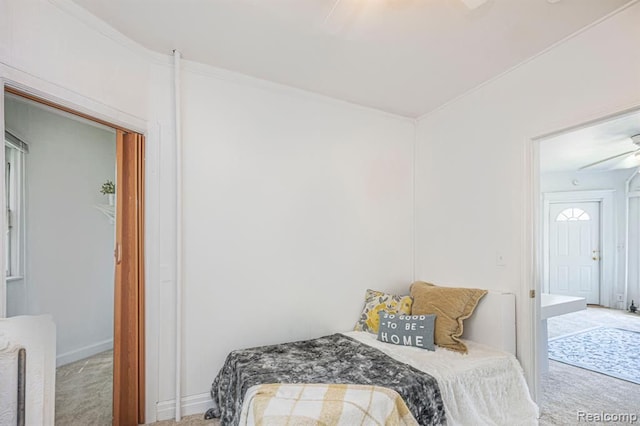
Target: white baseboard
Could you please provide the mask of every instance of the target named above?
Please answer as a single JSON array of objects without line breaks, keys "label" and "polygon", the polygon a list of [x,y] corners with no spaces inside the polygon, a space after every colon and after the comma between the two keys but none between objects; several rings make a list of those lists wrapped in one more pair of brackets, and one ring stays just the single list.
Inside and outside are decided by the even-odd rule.
[{"label": "white baseboard", "polygon": [[56,368],[70,363],[76,361],[92,356],[99,353],[113,348],[113,339],[110,339],[99,342],[71,351],[61,354],[57,355],[56,360]]},{"label": "white baseboard", "polygon": [[[212,399],[210,393],[205,393],[183,397],[181,401],[181,407],[182,415],[185,416],[202,413],[203,415],[208,409],[212,407]],[[157,421],[167,420],[175,418],[175,400],[167,400],[165,401],[161,401],[157,403]]]}]

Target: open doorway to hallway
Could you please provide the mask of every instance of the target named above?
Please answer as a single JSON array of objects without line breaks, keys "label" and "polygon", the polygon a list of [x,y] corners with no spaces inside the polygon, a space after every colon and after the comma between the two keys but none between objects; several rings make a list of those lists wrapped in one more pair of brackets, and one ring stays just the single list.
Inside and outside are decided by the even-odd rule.
[{"label": "open doorway to hallway", "polygon": [[640,315],[630,312],[629,308],[640,296],[640,176],[640,111],[634,111],[546,138],[539,142],[540,198],[540,268],[541,294],[539,356],[541,424],[569,424],[581,422],[580,413],[637,414],[637,395],[640,390],[640,372],[637,365],[637,348],[640,343]]},{"label": "open doorway to hallway", "polygon": [[[63,105],[51,99],[48,93],[39,94],[5,84],[2,111],[11,97],[77,121],[89,120],[89,125],[96,127],[105,126],[110,135],[115,133],[115,179],[102,182],[100,192],[107,197],[108,204],[93,204],[95,208],[108,219],[115,228],[113,250],[113,291],[112,321],[113,325],[113,386],[112,403],[111,424],[118,425],[145,423],[145,376],[145,168],[145,138],[143,134],[93,115],[93,111],[74,104]],[[11,164],[6,164],[4,173],[0,177],[4,191],[0,201],[3,206],[0,210],[5,227],[5,239],[0,241],[4,254],[4,275],[0,285],[0,315],[19,315],[11,307],[28,309],[31,291],[29,269],[29,257],[24,254],[30,252],[29,237],[31,232],[27,221],[30,204],[26,202],[28,183],[26,177],[15,187],[17,173]],[[45,384],[54,384],[56,333],[53,322],[55,315],[49,312],[40,317],[41,322],[52,325],[51,338],[41,349],[33,348],[36,357],[43,356],[47,357],[43,374],[26,374],[26,385],[30,396],[26,401],[26,412],[42,413],[53,422],[55,389]],[[35,316],[27,315],[21,320],[20,338],[25,341],[42,340]],[[55,157],[56,152],[48,152],[57,169],[50,173],[66,173],[65,165],[77,167],[78,156],[73,152],[67,157]],[[6,129],[5,146],[22,148],[25,153],[29,152],[28,145],[16,130]],[[46,253],[49,259],[63,258],[75,261],[67,270],[74,273],[78,260],[56,246]],[[10,301],[12,290],[7,288],[10,281],[25,280],[23,299],[18,297]],[[96,420],[87,409],[73,414],[73,423],[96,424]],[[63,203],[57,213],[63,212],[73,217],[77,210],[86,209],[85,203],[78,206]],[[79,232],[75,223],[68,224],[61,219],[60,226],[65,235]],[[49,201],[56,190],[61,198],[67,196],[64,184],[46,192]],[[28,169],[23,155],[16,164],[21,164],[21,172]],[[59,299],[74,296],[53,292],[53,297]],[[46,213],[52,209],[52,202],[39,209]],[[14,194],[22,194],[19,202],[13,199]],[[70,184],[69,188],[83,192],[82,186],[77,188]],[[115,206],[109,199],[115,191]],[[11,161],[14,156],[10,151],[6,157]]]},{"label": "open doorway to hallway", "polygon": [[103,184],[116,181],[116,131],[110,128],[12,94],[5,94],[5,169],[7,220],[5,236],[8,316],[50,314],[55,322],[57,331],[56,366],[56,424],[72,424],[85,418],[89,424],[112,424],[112,407],[114,308],[114,264],[113,251],[115,234],[114,221],[115,206],[109,196],[101,193]]}]

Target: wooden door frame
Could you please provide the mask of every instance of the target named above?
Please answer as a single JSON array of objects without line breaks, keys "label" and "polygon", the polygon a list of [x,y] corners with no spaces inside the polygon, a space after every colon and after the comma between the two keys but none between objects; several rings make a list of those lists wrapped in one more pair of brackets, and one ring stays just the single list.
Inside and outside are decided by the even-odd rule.
[{"label": "wooden door frame", "polygon": [[117,160],[116,175],[116,218],[114,312],[114,349],[113,380],[114,388],[121,391],[113,393],[113,424],[117,426],[144,423],[145,417],[141,408],[144,406],[144,279],[144,137],[139,133],[116,130],[116,156]]},{"label": "wooden door frame", "polygon": [[541,287],[542,292],[549,292],[549,264],[550,256],[549,241],[550,223],[549,225],[550,204],[581,202],[600,202],[600,241],[601,259],[599,270],[599,305],[610,307],[614,299],[613,294],[617,269],[616,264],[617,254],[615,249],[617,240],[617,233],[615,229],[614,210],[614,189],[610,190],[594,190],[549,192],[543,193],[543,208],[541,221],[543,226],[542,239],[542,265],[543,271]]},{"label": "wooden door frame", "polygon": [[[4,129],[4,95],[9,93],[29,100],[112,128],[117,131],[139,134],[142,138],[142,155],[136,164],[137,168],[135,172],[140,188],[138,215],[136,219],[140,225],[139,233],[140,249],[131,260],[140,265],[140,271],[138,275],[136,290],[139,290],[136,315],[139,332],[136,337],[137,355],[137,368],[138,386],[136,390],[137,412],[138,423],[144,423],[146,415],[145,387],[145,317],[144,313],[146,303],[144,290],[145,276],[145,258],[144,245],[146,234],[144,227],[145,220],[144,215],[145,176],[144,169],[145,162],[144,153],[144,133],[135,131],[109,121],[95,117],[91,115],[31,93],[21,88],[17,88],[4,79],[2,80],[3,92],[2,107],[0,107],[3,122],[0,128]],[[0,277],[3,281],[0,289],[3,293],[2,300],[3,305],[0,311],[1,316],[6,316],[6,278],[1,270]],[[113,393],[117,393],[119,384],[113,376]],[[116,317],[115,302],[114,300],[114,324],[122,319]],[[116,336],[114,333],[114,347],[122,343],[117,341]],[[129,355],[125,352],[121,352],[123,358]],[[116,225],[120,219],[116,216]],[[125,286],[123,290],[131,290]],[[114,358],[117,353],[114,349]],[[121,297],[127,297],[126,293]],[[126,360],[120,359],[121,363]],[[4,198],[0,203],[4,203]]]}]

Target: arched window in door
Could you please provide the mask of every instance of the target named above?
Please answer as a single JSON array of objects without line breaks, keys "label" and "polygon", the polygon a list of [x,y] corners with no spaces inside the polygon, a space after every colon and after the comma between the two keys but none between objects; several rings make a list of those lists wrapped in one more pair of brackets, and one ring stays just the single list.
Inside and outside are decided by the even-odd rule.
[{"label": "arched window in door", "polygon": [[564,210],[558,214],[555,220],[559,222],[562,221],[588,221],[591,219],[588,213],[583,210],[579,208],[569,208]]}]

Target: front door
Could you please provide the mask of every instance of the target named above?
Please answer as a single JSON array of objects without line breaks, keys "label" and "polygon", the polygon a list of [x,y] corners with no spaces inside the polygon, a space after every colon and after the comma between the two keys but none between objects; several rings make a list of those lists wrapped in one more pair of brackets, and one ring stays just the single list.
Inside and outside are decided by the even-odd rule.
[{"label": "front door", "polygon": [[549,232],[549,277],[550,293],[570,296],[585,297],[588,304],[600,304],[600,202],[577,202],[573,203],[550,203]]}]

